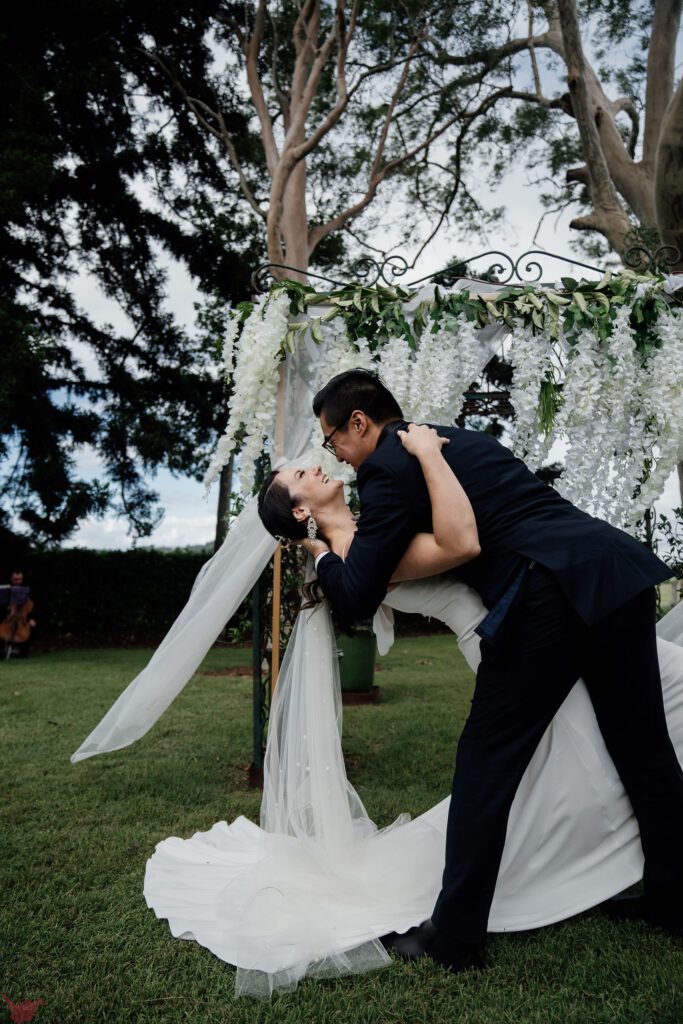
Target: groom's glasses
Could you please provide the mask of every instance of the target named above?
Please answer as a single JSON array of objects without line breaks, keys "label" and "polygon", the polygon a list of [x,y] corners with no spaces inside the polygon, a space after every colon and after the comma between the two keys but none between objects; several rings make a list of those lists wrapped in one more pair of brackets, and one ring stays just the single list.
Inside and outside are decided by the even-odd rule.
[{"label": "groom's glasses", "polygon": [[336,448],[332,440],[335,434],[347,424],[349,417],[341,424],[336,427],[329,435],[325,436],[322,443],[322,447],[333,455],[336,455]]}]

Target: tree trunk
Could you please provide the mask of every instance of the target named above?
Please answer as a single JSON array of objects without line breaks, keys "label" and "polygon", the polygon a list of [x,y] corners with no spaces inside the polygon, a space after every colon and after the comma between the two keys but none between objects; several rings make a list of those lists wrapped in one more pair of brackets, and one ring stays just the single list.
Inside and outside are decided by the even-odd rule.
[{"label": "tree trunk", "polygon": [[278,281],[288,277],[306,283],[308,264],[308,223],[306,201],[306,168],[304,159],[298,161],[289,169],[290,153],[282,154],[272,182],[266,232],[268,259],[272,264],[285,264],[295,268],[300,272],[280,270],[274,270],[273,275]]},{"label": "tree trunk", "polygon": [[645,127],[643,139],[643,153],[642,162],[653,176],[662,123],[674,90],[676,54],[676,41],[679,30],[681,14],[681,0],[654,0],[654,10],[647,59],[647,76],[645,102]]},{"label": "tree trunk", "polygon": [[[683,508],[683,460],[680,460],[677,465],[678,477],[679,485],[680,507]],[[678,599],[679,601],[683,600],[683,579],[678,580]],[[683,454],[683,444],[681,451],[679,454]]]},{"label": "tree trunk", "polygon": [[220,474],[214,547],[214,553],[219,549],[227,535],[230,510],[230,499],[232,488],[232,482],[234,459],[231,455],[228,462],[222,469]]},{"label": "tree trunk", "polygon": [[289,277],[306,282],[309,256],[308,249],[308,221],[306,199],[306,189],[307,181],[305,160],[299,160],[292,172],[285,188],[281,226],[286,263],[301,270],[301,274],[286,272]]},{"label": "tree trunk", "polygon": [[587,168],[593,212],[587,216],[574,219],[569,226],[581,230],[596,230],[603,234],[618,253],[622,253],[627,247],[627,239],[631,229],[628,217],[619,199],[603,152],[587,83],[587,69],[581,39],[578,15],[575,0],[558,0],[558,10],[563,40],[569,90],[573,112],[576,118]]},{"label": "tree trunk", "polygon": [[674,267],[678,271],[683,271],[683,79],[679,85],[670,103],[663,121],[657,153],[655,172],[655,194],[658,228],[663,243],[677,248],[679,255]]},{"label": "tree trunk", "polygon": [[584,68],[587,93],[606,165],[616,188],[641,225],[653,228],[656,226],[653,192],[653,169],[635,162],[626,149],[613,109],[613,105],[606,95],[596,73],[587,62]]}]

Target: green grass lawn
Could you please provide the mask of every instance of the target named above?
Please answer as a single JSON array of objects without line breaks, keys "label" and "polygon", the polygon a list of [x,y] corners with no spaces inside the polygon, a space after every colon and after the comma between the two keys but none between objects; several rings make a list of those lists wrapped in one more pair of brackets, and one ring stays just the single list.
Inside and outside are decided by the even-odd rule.
[{"label": "green grass lawn", "polygon": [[[233,999],[234,970],[194,943],[172,939],[167,925],[147,909],[141,892],[145,863],[158,841],[170,835],[185,836],[242,813],[257,821],[261,794],[246,788],[246,769],[251,758],[251,694],[249,678],[197,676],[145,738],[126,750],[71,765],[68,758],[149,656],[149,651],[107,650],[37,655],[24,662],[0,663],[0,692],[3,772],[0,937],[0,991],[16,1001],[43,998],[35,1022],[277,1022],[283,1024],[416,1024],[441,1021],[465,1024],[683,1024],[683,946],[642,925],[613,925],[594,912],[537,932],[491,937],[487,972],[452,977],[427,961],[410,966],[397,961],[383,972],[335,981],[304,981],[296,992],[277,996],[269,1004]],[[349,776],[378,825],[386,825],[402,811],[418,814],[448,794],[456,739],[467,711],[472,678],[450,637],[401,638],[381,666],[382,703],[345,709],[344,742]],[[212,650],[203,668],[250,665],[248,649]],[[0,1024],[10,1017],[0,1002]]]}]

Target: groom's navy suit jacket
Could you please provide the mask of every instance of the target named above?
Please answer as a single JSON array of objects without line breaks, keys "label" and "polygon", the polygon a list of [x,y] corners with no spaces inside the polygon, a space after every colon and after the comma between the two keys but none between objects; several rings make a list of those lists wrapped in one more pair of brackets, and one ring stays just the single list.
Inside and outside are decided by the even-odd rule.
[{"label": "groom's navy suit jacket", "polygon": [[[481,555],[457,568],[457,576],[476,590],[490,609],[499,601],[522,568],[533,560],[553,572],[566,597],[586,624],[594,624],[650,586],[669,578],[672,571],[643,545],[620,530],[579,510],[538,478],[504,446],[487,433],[439,425],[438,433],[451,441],[441,451],[466,492],[476,517]],[[385,427],[374,452],[360,467],[356,478],[362,507],[358,530],[345,562],[331,552],[318,561],[318,575],[322,588],[342,622],[351,623],[369,619],[381,604],[393,571],[416,532],[432,532],[431,503],[419,461],[405,450],[395,432],[406,424],[397,421]]]}]

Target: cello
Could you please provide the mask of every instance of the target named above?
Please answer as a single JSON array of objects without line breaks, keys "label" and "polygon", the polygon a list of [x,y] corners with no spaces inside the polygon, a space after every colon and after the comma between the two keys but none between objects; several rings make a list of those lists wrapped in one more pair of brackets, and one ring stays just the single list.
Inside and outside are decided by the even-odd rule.
[{"label": "cello", "polygon": [[[35,621],[29,617],[35,605],[29,595],[28,588],[17,588],[11,590],[7,616],[0,624],[0,640],[5,642],[5,658],[10,659],[13,645],[24,643],[29,640]],[[26,590],[26,596],[20,592]],[[19,591],[18,595],[12,591]],[[21,600],[12,600],[13,597]]]}]

